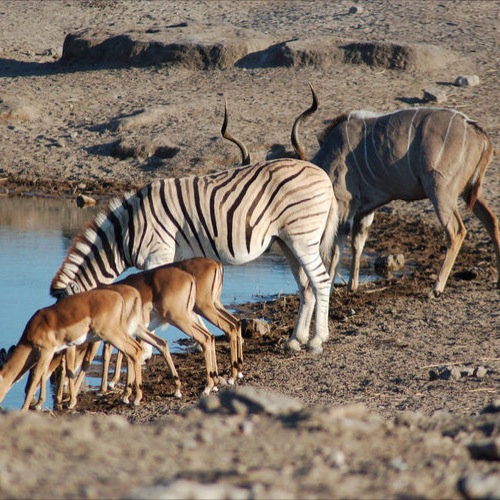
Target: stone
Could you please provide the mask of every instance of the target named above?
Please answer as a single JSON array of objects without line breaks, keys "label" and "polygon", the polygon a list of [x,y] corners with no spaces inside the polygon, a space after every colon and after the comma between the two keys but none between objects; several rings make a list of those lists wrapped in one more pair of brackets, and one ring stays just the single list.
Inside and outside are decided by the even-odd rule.
[{"label": "stone", "polygon": [[427,102],[435,102],[439,103],[446,102],[447,100],[447,95],[445,91],[441,89],[433,87],[433,88],[424,89],[423,94],[423,100]]},{"label": "stone", "polygon": [[403,254],[392,254],[394,255],[381,256],[377,257],[374,264],[375,269],[380,271],[387,272],[395,271],[399,270],[403,268],[405,263],[405,258]]},{"label": "stone", "polygon": [[468,444],[467,447],[472,458],[482,460],[487,460],[496,461],[500,460],[500,438],[490,438],[479,441],[476,441]]},{"label": "stone", "polygon": [[480,378],[484,377],[487,373],[487,369],[485,367],[481,366],[478,366],[474,371],[473,375],[476,377]]},{"label": "stone", "polygon": [[255,338],[262,337],[266,336],[270,334],[270,327],[268,323],[263,320],[255,319],[250,319],[244,318],[240,320],[241,330],[243,338]]},{"label": "stone", "polygon": [[279,393],[257,389],[251,386],[243,386],[235,388],[225,388],[221,390],[219,395],[222,406],[237,414],[256,414],[263,413],[271,415],[282,415],[292,413],[301,410],[303,406],[301,401],[295,398],[283,395]]},{"label": "stone", "polygon": [[464,478],[459,481],[459,489],[467,499],[477,499],[500,500],[500,476],[497,474],[484,475],[478,474],[474,474]]},{"label": "stone", "polygon": [[482,409],[480,413],[482,414],[491,413],[500,413],[500,399],[495,399],[489,404],[484,408]]},{"label": "stone", "polygon": [[126,498],[131,500],[134,499],[153,500],[173,498],[180,500],[205,500],[218,498],[220,499],[243,500],[251,499],[253,497],[250,490],[241,488],[219,481],[216,483],[202,483],[183,479],[179,479],[171,482],[165,485],[160,484],[145,486],[137,490]]},{"label": "stone", "polygon": [[84,195],[78,195],[76,199],[76,203],[79,208],[82,208],[95,205],[96,204],[96,200],[88,196]]},{"label": "stone", "polygon": [[454,82],[454,85],[460,87],[469,87],[476,86],[480,84],[480,80],[479,76],[475,75],[458,75]]}]

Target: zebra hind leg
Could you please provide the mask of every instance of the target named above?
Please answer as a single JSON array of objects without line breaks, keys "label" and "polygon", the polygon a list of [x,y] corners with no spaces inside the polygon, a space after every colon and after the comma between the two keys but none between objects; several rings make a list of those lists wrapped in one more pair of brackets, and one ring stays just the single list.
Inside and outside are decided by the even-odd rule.
[{"label": "zebra hind leg", "polygon": [[310,286],[306,273],[295,256],[291,251],[284,243],[280,242],[280,245],[290,265],[292,273],[297,283],[300,300],[298,316],[293,332],[286,344],[286,349],[292,351],[300,351],[302,346],[308,343],[310,326],[314,310],[316,298]]}]

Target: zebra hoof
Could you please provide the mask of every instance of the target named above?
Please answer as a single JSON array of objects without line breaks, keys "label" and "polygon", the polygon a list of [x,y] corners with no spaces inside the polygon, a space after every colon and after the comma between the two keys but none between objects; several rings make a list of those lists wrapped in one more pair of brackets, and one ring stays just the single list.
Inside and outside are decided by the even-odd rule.
[{"label": "zebra hoof", "polygon": [[321,344],[322,343],[316,343],[310,342],[307,346],[307,351],[312,354],[320,354],[323,352],[323,348]]},{"label": "zebra hoof", "polygon": [[290,339],[286,344],[286,350],[289,351],[299,352],[301,349],[301,344],[295,339]]}]

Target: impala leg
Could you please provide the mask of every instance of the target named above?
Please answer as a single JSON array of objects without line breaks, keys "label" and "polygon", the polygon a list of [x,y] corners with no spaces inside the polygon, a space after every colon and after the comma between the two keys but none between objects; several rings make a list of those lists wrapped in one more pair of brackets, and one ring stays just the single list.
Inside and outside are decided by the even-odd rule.
[{"label": "impala leg", "polygon": [[87,347],[82,361],[80,370],[75,382],[75,391],[77,395],[80,390],[81,385],[94,359],[101,344],[101,341],[94,342],[90,342]]},{"label": "impala leg", "polygon": [[101,382],[100,391],[103,394],[107,392],[108,388],[108,382],[110,359],[112,354],[113,346],[108,342],[104,342],[103,346]]},{"label": "impala leg", "polygon": [[233,384],[237,378],[243,378],[242,370],[243,362],[243,340],[241,334],[241,329],[239,320],[225,309],[220,300],[220,290],[213,301],[206,300],[199,304],[197,296],[197,303],[194,309],[197,314],[202,315],[211,323],[225,333],[229,340],[230,345],[231,367],[231,376],[228,383]]},{"label": "impala leg", "polygon": [[223,307],[223,306],[218,299],[214,304],[214,308],[213,308],[215,315],[214,322],[211,318],[207,317],[207,319],[220,329],[225,332],[230,342],[231,364],[231,376],[228,383],[232,384],[238,378],[243,378],[242,367],[243,369],[243,338],[242,338],[240,321]]},{"label": "impala leg", "polygon": [[159,350],[162,354],[168,366],[174,380],[176,387],[174,394],[175,397],[180,398],[182,397],[181,388],[181,383],[170,352],[167,341],[159,337],[145,328],[140,327],[136,333],[136,336],[141,339],[145,342]]},{"label": "impala leg", "polygon": [[121,351],[117,351],[114,373],[113,377],[109,383],[109,387],[112,389],[116,388],[120,380],[121,375],[121,371],[123,360],[123,354]]},{"label": "impala leg", "polygon": [[[40,390],[38,400],[34,405],[34,408],[38,411],[42,409],[43,404],[46,400],[47,390],[47,386],[48,380],[50,376],[50,366],[42,375],[40,382]],[[33,372],[31,370],[30,375],[31,376]]]},{"label": "impala leg", "polygon": [[[64,354],[65,353],[61,352],[54,355],[50,362],[48,369],[43,373],[40,382],[40,389],[39,396],[37,401],[30,401],[30,406],[33,406],[37,410],[41,410],[43,404],[46,400],[47,392],[47,386],[49,378],[56,368],[62,365],[64,361]],[[25,389],[25,396],[29,386],[32,382],[33,374],[33,370],[30,370],[27,383]]]},{"label": "impala leg", "polygon": [[351,234],[351,240],[352,254],[350,274],[348,285],[348,291],[352,292],[356,292],[359,286],[359,278],[361,257],[368,235],[369,229],[373,222],[374,218],[374,212],[371,213],[363,217],[354,219]]},{"label": "impala leg", "polygon": [[75,346],[71,346],[66,349],[65,355],[66,361],[66,371],[68,379],[69,387],[69,400],[68,409],[73,409],[76,405],[77,399],[76,395],[75,382],[75,368],[76,348]]},{"label": "impala leg", "polygon": [[47,371],[48,368],[53,355],[53,350],[41,350],[37,361],[35,365],[32,370],[33,372],[32,376],[26,391],[25,401],[21,409],[23,411],[29,410],[30,402],[33,400],[36,390],[42,379],[43,374]]},{"label": "impala leg", "polygon": [[438,216],[444,228],[447,242],[447,249],[443,263],[438,275],[435,285],[429,295],[438,297],[443,291],[457,255],[464,240],[467,232],[456,206],[452,211],[448,212],[438,208]]},{"label": "impala leg", "polygon": [[498,219],[493,213],[486,202],[482,197],[478,197],[473,207],[473,212],[481,222],[487,230],[494,245],[497,267],[497,288],[500,288],[500,232]]},{"label": "impala leg", "polygon": [[182,316],[171,320],[171,324],[175,326],[199,343],[204,353],[206,369],[206,386],[203,392],[208,395],[213,389],[218,381],[218,374],[215,350],[215,343],[212,334],[198,324],[193,313],[192,317]]},{"label": "impala leg", "polygon": [[122,400],[125,404],[129,403],[132,392],[132,387],[135,386],[136,395],[134,399],[134,405],[138,406],[142,398],[142,375],[141,362],[142,348],[138,342],[126,333],[112,336],[114,346],[125,356],[127,364],[127,381],[122,396]]},{"label": "impala leg", "polygon": [[56,394],[56,403],[57,407],[61,407],[64,395],[64,387],[66,379],[66,356],[61,354],[60,361],[60,374]]}]

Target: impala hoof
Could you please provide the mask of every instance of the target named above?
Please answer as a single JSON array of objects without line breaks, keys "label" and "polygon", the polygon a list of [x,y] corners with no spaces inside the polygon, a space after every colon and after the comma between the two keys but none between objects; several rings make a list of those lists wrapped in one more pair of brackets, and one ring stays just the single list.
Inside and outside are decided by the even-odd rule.
[{"label": "impala hoof", "polygon": [[237,378],[241,380],[242,379],[244,378],[244,374],[242,372],[238,372],[237,377]]},{"label": "impala hoof", "polygon": [[182,394],[180,390],[176,390],[174,394],[174,397],[179,399],[182,398]]}]

